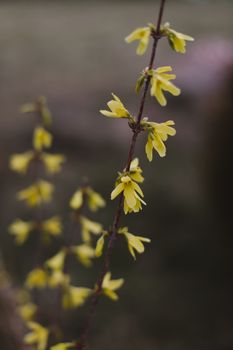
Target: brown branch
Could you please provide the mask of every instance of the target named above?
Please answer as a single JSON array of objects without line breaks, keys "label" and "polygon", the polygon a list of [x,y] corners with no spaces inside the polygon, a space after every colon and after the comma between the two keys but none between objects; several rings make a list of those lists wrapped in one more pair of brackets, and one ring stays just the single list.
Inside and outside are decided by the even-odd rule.
[{"label": "brown branch", "polygon": [[[114,218],[111,233],[105,255],[104,259],[103,268],[100,275],[98,280],[96,289],[92,297],[91,304],[86,320],[81,337],[77,343],[77,350],[88,350],[87,343],[87,338],[90,331],[91,326],[95,311],[101,295],[102,290],[102,286],[104,277],[109,270],[111,253],[116,239],[123,207],[123,193],[121,193],[119,201]],[[133,134],[130,145],[125,170],[129,172],[130,165],[132,161],[138,136],[141,132],[140,124],[143,114],[146,98],[148,91],[150,83],[151,77],[147,75],[142,96],[140,101],[139,110],[134,128],[132,128]],[[161,38],[160,31],[161,24],[166,0],[161,0],[160,4],[160,8],[158,17],[156,29],[152,36],[154,40],[148,68],[149,70],[153,68],[157,46],[159,39]]]}]

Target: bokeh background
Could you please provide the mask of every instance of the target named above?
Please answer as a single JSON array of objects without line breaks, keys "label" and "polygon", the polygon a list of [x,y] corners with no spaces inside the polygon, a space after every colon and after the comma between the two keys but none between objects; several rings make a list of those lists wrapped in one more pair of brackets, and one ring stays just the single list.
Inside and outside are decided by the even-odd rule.
[{"label": "bokeh background", "polygon": [[[154,121],[176,120],[177,135],[166,143],[168,150],[166,159],[157,158],[149,165],[144,152],[145,136],[141,135],[136,152],[140,159],[146,180],[143,187],[148,206],[139,214],[125,217],[122,222],[134,233],[151,237],[152,243],[135,264],[122,241],[117,243],[112,260],[112,269],[115,276],[124,277],[126,282],[120,293],[119,303],[102,300],[97,312],[91,338],[91,349],[132,350],[144,349],[153,350],[229,350],[233,348],[232,267],[232,126],[233,48],[232,1],[167,1],[164,21],[169,21],[176,30],[195,36],[195,42],[188,45],[187,55],[180,55],[171,51],[166,41],[159,43],[156,65],[172,65],[177,76],[177,84],[183,91],[179,98],[168,97],[168,107],[163,109],[151,98],[147,99],[145,115]],[[106,105],[112,91],[119,95],[133,114],[138,110],[138,99],[133,90],[138,73],[148,64],[150,49],[143,57],[136,57],[134,44],[126,45],[123,38],[136,27],[155,21],[159,1],[13,1],[0,1],[0,221],[1,263],[9,274],[14,286],[23,281],[36,247],[30,245],[23,248],[16,247],[6,228],[14,218],[23,214],[26,209],[15,201],[15,192],[25,186],[25,180],[8,170],[8,160],[11,153],[22,152],[30,148],[32,130],[35,120],[18,112],[19,106],[41,95],[46,96],[53,115],[54,151],[65,153],[67,159],[63,172],[56,177],[55,200],[48,210],[63,215],[65,222],[65,233],[69,228],[69,198],[86,175],[95,189],[101,192],[107,200],[108,208],[93,218],[102,221],[107,227],[111,224],[116,204],[108,199],[117,173],[124,166],[129,145],[130,133],[124,121],[104,118],[97,112]],[[0,296],[0,337],[3,350],[22,349],[20,321],[15,318],[12,303],[14,294],[11,288],[2,286]],[[91,273],[81,268],[78,274],[81,281],[92,283],[102,264],[98,263]],[[71,316],[74,321],[69,329],[70,335],[79,332],[84,309]]]}]

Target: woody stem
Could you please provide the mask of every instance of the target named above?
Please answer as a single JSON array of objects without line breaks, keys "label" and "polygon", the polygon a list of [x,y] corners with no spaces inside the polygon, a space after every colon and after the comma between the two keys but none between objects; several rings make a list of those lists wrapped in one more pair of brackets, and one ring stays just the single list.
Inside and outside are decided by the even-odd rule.
[{"label": "woody stem", "polygon": [[[92,322],[95,312],[97,306],[101,295],[104,277],[109,270],[111,253],[114,245],[114,243],[117,238],[117,233],[123,209],[123,193],[121,193],[116,211],[114,218],[110,236],[109,239],[104,258],[103,267],[96,285],[97,286],[93,294],[91,301],[91,305],[89,311],[87,315],[82,334],[77,344],[77,350],[87,350],[87,338],[89,334],[91,328]],[[140,125],[145,105],[146,97],[148,93],[151,77],[147,75],[142,96],[140,101],[138,115],[137,114],[136,124],[133,130],[133,135],[130,143],[125,170],[129,171],[135,150],[136,143],[138,136],[141,132]],[[160,6],[155,33],[153,37],[153,45],[150,58],[149,65],[149,70],[153,68],[158,42],[161,37],[160,30],[164,9],[166,0],[160,0]]]}]

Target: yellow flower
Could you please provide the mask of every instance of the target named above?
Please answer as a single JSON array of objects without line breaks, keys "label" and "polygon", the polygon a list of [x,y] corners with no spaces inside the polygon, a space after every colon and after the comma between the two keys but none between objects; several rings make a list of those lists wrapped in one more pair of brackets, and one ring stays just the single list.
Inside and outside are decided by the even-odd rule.
[{"label": "yellow flower", "polygon": [[20,154],[13,154],[10,158],[10,163],[9,165],[11,170],[21,174],[25,174],[27,171],[30,163],[33,158],[34,155],[32,151],[30,151]]},{"label": "yellow flower", "polygon": [[123,190],[124,198],[124,210],[125,214],[133,212],[137,212],[142,209],[142,207],[141,203],[146,204],[142,199],[141,197],[144,197],[143,193],[141,189],[138,184],[134,181],[128,175],[126,176],[122,176],[120,179],[120,183],[117,184],[115,188],[112,192],[111,195],[111,200],[115,199]]},{"label": "yellow flower", "polygon": [[48,148],[51,147],[52,143],[52,135],[46,130],[42,127],[40,126],[36,127],[36,128],[34,132],[33,139],[33,145],[35,149],[35,150],[40,151],[44,149],[44,148]]},{"label": "yellow flower", "polygon": [[131,233],[128,232],[128,228],[126,227],[119,229],[118,232],[119,234],[123,234],[124,235],[126,239],[128,244],[128,248],[130,253],[136,261],[136,257],[135,252],[136,251],[141,254],[142,253],[143,253],[145,249],[143,243],[141,242],[145,242],[149,243],[152,241],[148,238],[143,237],[139,236],[136,236]]},{"label": "yellow flower", "polygon": [[33,113],[37,111],[37,108],[36,103],[27,103],[23,105],[20,108],[20,113]]},{"label": "yellow flower", "polygon": [[105,238],[108,234],[108,232],[107,231],[103,231],[103,234],[101,236],[97,241],[95,251],[95,256],[98,257],[102,256],[105,240]]},{"label": "yellow flower", "polygon": [[61,220],[58,216],[54,216],[42,222],[42,230],[46,233],[51,235],[56,236],[60,235],[62,231],[62,227]]},{"label": "yellow flower", "polygon": [[21,317],[24,321],[31,321],[34,317],[36,313],[37,309],[37,308],[36,304],[29,302],[30,303],[26,303],[26,304],[19,307],[18,308],[19,313]]},{"label": "yellow flower", "polygon": [[111,299],[115,301],[116,300],[118,300],[118,296],[115,292],[115,290],[117,290],[123,285],[124,281],[124,279],[120,278],[122,279],[111,280],[111,273],[109,272],[107,272],[103,280],[102,287],[103,294],[104,294]]},{"label": "yellow flower", "polygon": [[33,222],[30,222],[24,221],[20,219],[16,219],[10,226],[9,229],[9,233],[15,236],[15,239],[16,243],[20,245],[24,243],[27,239],[30,233],[34,228],[34,226]]},{"label": "yellow flower", "polygon": [[27,327],[32,330],[31,331],[31,332],[27,334],[24,338],[24,340],[25,344],[30,345],[34,345],[36,346],[36,350],[46,350],[47,346],[49,332],[48,329],[35,322],[31,322],[33,321],[27,323]]},{"label": "yellow flower", "polygon": [[169,66],[165,66],[163,67],[157,68],[156,70],[152,70],[151,75],[152,73],[151,84],[151,91],[150,89],[151,96],[155,96],[156,100],[157,99],[161,106],[166,106],[167,102],[164,95],[163,90],[166,91],[170,92],[172,95],[177,96],[181,93],[180,89],[175,86],[170,80],[174,80],[176,77],[176,75],[167,73],[172,71],[172,68]]},{"label": "yellow flower", "polygon": [[76,191],[71,198],[70,203],[70,207],[75,210],[81,209],[80,208],[83,204],[83,191],[80,189]]},{"label": "yellow flower", "polygon": [[92,263],[91,259],[95,257],[95,251],[90,245],[86,244],[82,244],[80,245],[71,247],[72,252],[73,252],[82,264],[87,267],[90,267]]},{"label": "yellow flower", "polygon": [[120,99],[115,95],[112,93],[114,100],[109,101],[107,104],[110,110],[111,111],[104,110],[100,110],[100,113],[104,115],[104,116],[116,118],[129,118],[130,116],[130,114],[124,106]]},{"label": "yellow flower", "polygon": [[29,289],[38,288],[42,289],[46,287],[47,281],[47,275],[45,271],[43,269],[39,268],[35,268],[29,273],[26,279],[26,285]]},{"label": "yellow flower", "polygon": [[87,243],[88,242],[90,241],[91,233],[97,235],[99,235],[102,231],[102,226],[100,223],[92,221],[83,216],[80,216],[80,221],[82,237],[83,241]]},{"label": "yellow flower", "polygon": [[99,208],[103,208],[105,205],[106,204],[105,201],[100,194],[96,192],[90,187],[89,186],[86,190],[87,198],[87,203],[91,211],[92,210],[94,212],[98,210]]},{"label": "yellow flower", "polygon": [[137,51],[136,51],[138,55],[143,55],[145,52],[149,44],[149,42],[151,31],[150,27],[141,27],[143,28],[138,28],[135,30],[125,38],[125,42],[130,43],[136,40],[140,41],[139,42],[137,49]]},{"label": "yellow flower", "polygon": [[58,270],[52,270],[52,272],[49,278],[48,279],[48,284],[51,288],[55,288],[59,286],[67,286],[70,282],[70,277],[62,271]]},{"label": "yellow flower", "polygon": [[82,287],[69,286],[65,291],[63,296],[62,303],[64,309],[68,309],[77,307],[83,305],[88,297],[91,295],[92,291],[91,289]]},{"label": "yellow flower", "polygon": [[68,343],[60,343],[55,345],[51,347],[50,346],[50,350],[66,350],[71,348],[75,346],[75,343],[74,342],[70,342]]},{"label": "yellow flower", "polygon": [[62,271],[63,270],[66,254],[67,253],[63,250],[62,250],[56,254],[45,262],[45,265],[51,269],[54,270]]},{"label": "yellow flower", "polygon": [[172,127],[170,126],[174,125],[174,122],[170,120],[168,121],[163,123],[159,123],[149,122],[146,123],[149,128],[149,131],[148,138],[145,150],[149,161],[152,161],[153,157],[153,149],[155,149],[162,158],[166,155],[166,148],[164,142],[165,141],[167,140],[168,136],[173,136],[176,134],[176,130]]},{"label": "yellow flower", "polygon": [[71,198],[70,203],[70,207],[75,210],[76,210],[80,209],[83,204],[83,191],[84,190],[80,189],[76,191]]},{"label": "yellow flower", "polygon": [[185,53],[186,51],[186,41],[195,41],[193,40],[195,39],[190,36],[180,33],[176,31],[171,28],[169,23],[165,23],[162,29],[162,32],[167,36],[169,43],[174,51],[181,53]]},{"label": "yellow flower", "polygon": [[81,208],[84,202],[84,196],[86,196],[88,206],[92,211],[96,211],[100,208],[104,207],[105,206],[105,202],[101,195],[96,192],[90,187],[84,187],[77,190],[72,197],[70,201],[70,207],[75,210],[77,210]]},{"label": "yellow flower", "polygon": [[51,154],[43,152],[43,153],[41,156],[41,158],[48,172],[52,174],[59,172],[61,169],[62,164],[65,160],[65,157],[61,154]]},{"label": "yellow flower", "polygon": [[139,165],[139,160],[140,159],[136,158],[131,162],[130,167],[130,169],[129,170],[131,179],[139,183],[142,183],[144,181],[144,177],[142,175],[142,170]]},{"label": "yellow flower", "polygon": [[22,200],[26,202],[26,203],[29,207],[33,207],[39,205],[44,202],[48,202],[52,199],[51,198],[53,192],[54,186],[50,183],[46,181],[42,180],[38,180],[35,184],[30,186],[22,191],[18,192],[17,197],[20,200]]},{"label": "yellow flower", "polygon": [[50,112],[46,104],[46,99],[44,96],[40,96],[35,102],[31,103],[27,103],[21,106],[20,111],[22,113],[35,113],[35,112],[39,113],[40,117],[42,118],[43,124],[48,125],[50,125],[52,121],[52,117]]}]

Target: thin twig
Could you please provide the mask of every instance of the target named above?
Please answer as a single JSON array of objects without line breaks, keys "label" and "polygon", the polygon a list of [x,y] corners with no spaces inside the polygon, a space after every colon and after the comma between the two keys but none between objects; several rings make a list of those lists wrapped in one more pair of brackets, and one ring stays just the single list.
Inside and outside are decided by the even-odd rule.
[{"label": "thin twig", "polygon": [[[77,343],[77,350],[87,350],[87,338],[90,331],[91,326],[93,317],[102,291],[102,286],[104,277],[109,270],[111,253],[116,239],[123,207],[123,193],[121,193],[119,201],[114,218],[112,228],[104,258],[103,268],[100,275],[98,280],[96,289],[92,297],[91,304],[86,320],[81,337]],[[139,134],[141,133],[140,124],[143,114],[146,98],[148,91],[150,83],[151,77],[147,75],[142,96],[140,101],[139,110],[136,121],[136,125],[133,129],[133,134],[130,145],[125,170],[129,172],[130,166],[132,161],[135,149],[136,142]],[[161,24],[166,0],[161,0],[160,4],[160,8],[158,17],[156,29],[153,36],[154,40],[149,64],[148,69],[152,69],[154,63],[157,46],[159,39],[161,38],[160,31]]]}]

